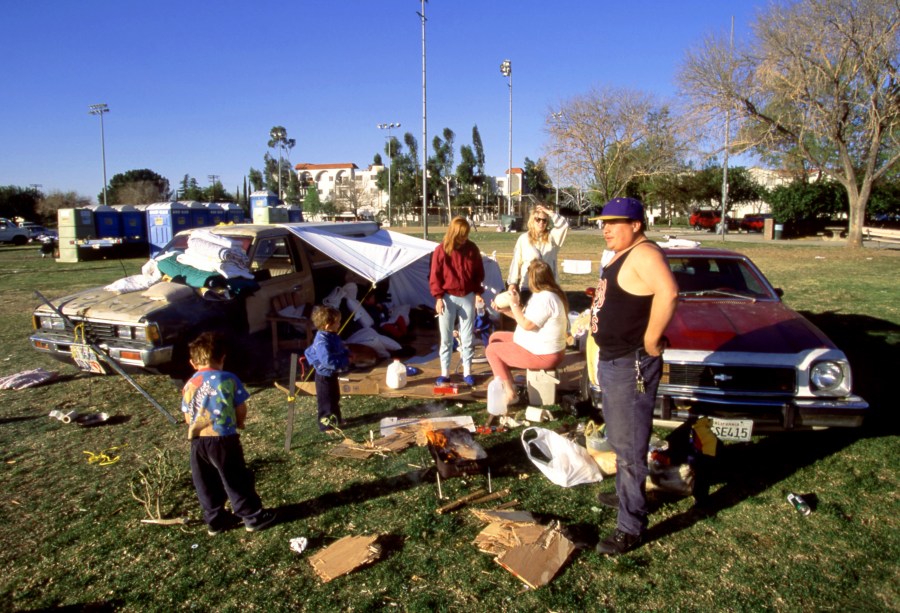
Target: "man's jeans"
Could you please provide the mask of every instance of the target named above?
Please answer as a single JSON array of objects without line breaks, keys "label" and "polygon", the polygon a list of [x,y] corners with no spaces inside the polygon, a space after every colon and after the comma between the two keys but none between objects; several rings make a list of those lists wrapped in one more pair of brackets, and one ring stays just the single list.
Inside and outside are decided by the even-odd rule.
[{"label": "man's jeans", "polygon": [[[645,482],[649,471],[647,458],[654,406],[662,367],[662,358],[648,356],[642,349],[628,356],[599,362],[598,378],[602,391],[602,409],[604,421],[607,425],[607,437],[617,457],[616,490],[619,500],[617,527],[620,531],[635,535],[643,533],[647,526],[647,512]],[[644,393],[638,392],[636,365],[638,355],[640,360],[640,371],[644,381]]]}]

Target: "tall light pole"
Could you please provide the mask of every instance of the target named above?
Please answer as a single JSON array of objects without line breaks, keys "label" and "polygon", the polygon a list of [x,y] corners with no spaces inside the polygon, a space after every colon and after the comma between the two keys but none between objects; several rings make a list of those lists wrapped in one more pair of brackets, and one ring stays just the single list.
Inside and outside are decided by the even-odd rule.
[{"label": "tall light pole", "polygon": [[423,202],[422,206],[423,220],[423,238],[427,240],[428,227],[427,212],[427,109],[426,82],[426,27],[425,6],[426,0],[421,0],[421,12],[416,13],[421,17],[422,41],[422,104],[423,108],[422,131],[422,158]]},{"label": "tall light pole", "polygon": [[393,122],[389,123],[376,124],[379,129],[387,129],[389,134],[387,138],[388,142],[389,168],[388,166],[389,189],[387,212],[388,221],[392,226],[392,196],[391,192],[392,178],[392,162],[393,152],[392,129],[401,127],[400,122]]},{"label": "tall light pole", "polygon": [[[555,199],[556,209],[558,213],[559,207],[559,161],[560,153],[557,149],[556,156],[556,176],[555,185],[556,189]],[[563,114],[562,112],[551,112],[551,115],[556,122],[557,122],[562,118]]]},{"label": "tall light pole", "polygon": [[507,177],[508,207],[507,214],[512,215],[512,187],[511,183],[512,165],[512,101],[511,60],[505,59],[501,64],[500,69],[502,74],[508,79],[509,97],[509,153]]},{"label": "tall light pole", "polygon": [[103,118],[103,114],[109,112],[108,105],[104,103],[89,105],[89,114],[95,115],[99,115],[100,119],[101,133],[101,144],[103,171],[103,192],[104,206],[107,205],[107,181],[105,155],[105,139]]}]

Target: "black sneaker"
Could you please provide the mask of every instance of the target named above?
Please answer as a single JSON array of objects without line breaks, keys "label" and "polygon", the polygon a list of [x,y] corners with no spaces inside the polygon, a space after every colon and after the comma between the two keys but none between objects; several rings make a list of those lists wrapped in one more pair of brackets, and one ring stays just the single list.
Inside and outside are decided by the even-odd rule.
[{"label": "black sneaker", "polygon": [[[245,520],[245,528],[247,532],[253,532],[260,531],[271,525],[276,520],[277,516],[275,512],[271,510],[264,510],[250,520]],[[253,523],[246,523],[249,521]]]},{"label": "black sneaker", "polygon": [[597,496],[599,503],[607,507],[618,509],[619,505],[619,500],[618,496],[614,493],[600,492]]},{"label": "black sneaker", "polygon": [[216,525],[207,525],[207,531],[208,535],[213,536],[217,535],[237,527],[241,523],[240,519],[233,515],[229,515],[224,519],[220,520]]},{"label": "black sneaker", "polygon": [[597,554],[610,555],[617,555],[625,553],[638,547],[642,542],[642,535],[637,535],[626,533],[616,529],[613,533],[597,545],[596,550]]}]

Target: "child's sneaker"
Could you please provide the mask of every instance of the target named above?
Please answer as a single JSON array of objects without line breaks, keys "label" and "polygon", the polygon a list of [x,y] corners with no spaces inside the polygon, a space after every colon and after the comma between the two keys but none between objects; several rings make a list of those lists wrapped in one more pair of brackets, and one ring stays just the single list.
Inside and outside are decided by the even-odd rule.
[{"label": "child's sneaker", "polygon": [[247,532],[254,532],[263,530],[270,525],[276,520],[277,516],[275,512],[271,510],[264,510],[250,520],[245,520],[245,528]]}]

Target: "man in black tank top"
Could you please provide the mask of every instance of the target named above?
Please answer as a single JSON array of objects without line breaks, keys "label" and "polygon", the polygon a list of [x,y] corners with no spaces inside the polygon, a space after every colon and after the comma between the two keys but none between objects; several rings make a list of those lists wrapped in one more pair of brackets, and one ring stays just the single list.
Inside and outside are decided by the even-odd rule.
[{"label": "man in black tank top", "polygon": [[643,204],[631,198],[615,198],[605,205],[600,217],[607,248],[616,254],[602,270],[591,312],[591,332],[600,349],[598,381],[602,390],[602,408],[608,439],[617,456],[616,491],[618,502],[617,528],[596,547],[599,553],[613,555],[624,553],[640,545],[648,523],[645,484],[648,473],[647,458],[654,406],[662,368],[663,333],[676,309],[678,288],[661,248],[646,238]]}]

